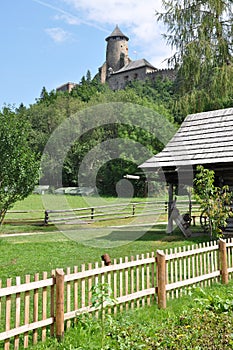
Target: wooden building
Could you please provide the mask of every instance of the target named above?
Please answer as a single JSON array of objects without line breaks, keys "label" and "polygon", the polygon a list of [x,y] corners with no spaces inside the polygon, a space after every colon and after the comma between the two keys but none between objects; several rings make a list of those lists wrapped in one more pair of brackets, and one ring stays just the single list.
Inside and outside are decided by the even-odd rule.
[{"label": "wooden building", "polygon": [[[214,170],[217,185],[229,185],[230,189],[233,189],[233,108],[218,110],[188,115],[177,132],[161,152],[149,159],[139,167],[146,172],[157,172],[160,176],[164,178],[169,186],[169,200],[170,206],[173,201],[173,187],[175,186],[181,190],[184,184],[192,187],[197,165],[202,165],[206,168]],[[171,207],[168,214],[171,215]]]}]

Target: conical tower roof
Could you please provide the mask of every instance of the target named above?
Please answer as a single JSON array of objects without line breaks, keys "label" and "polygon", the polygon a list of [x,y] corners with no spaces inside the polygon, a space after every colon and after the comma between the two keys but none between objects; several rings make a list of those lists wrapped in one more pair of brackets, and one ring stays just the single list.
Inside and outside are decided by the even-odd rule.
[{"label": "conical tower roof", "polygon": [[111,38],[118,37],[123,37],[128,41],[129,39],[126,35],[125,36],[119,28],[117,24],[114,30],[105,40],[107,41]]}]

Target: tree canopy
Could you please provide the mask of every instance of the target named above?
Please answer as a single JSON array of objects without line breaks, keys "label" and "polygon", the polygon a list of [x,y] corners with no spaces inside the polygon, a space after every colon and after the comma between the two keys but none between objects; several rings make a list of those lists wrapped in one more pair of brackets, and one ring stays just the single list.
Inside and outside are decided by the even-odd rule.
[{"label": "tree canopy", "polygon": [[162,0],[164,12],[156,12],[157,20],[163,22],[167,28],[167,32],[164,36],[167,42],[175,52],[168,62],[177,69],[177,76],[175,90],[179,95],[176,106],[179,111],[185,115],[191,112],[199,112],[205,110],[228,107],[232,105],[233,95],[233,87],[232,83],[233,73],[233,44],[232,40],[233,32],[232,21],[233,23],[232,0]]},{"label": "tree canopy", "polygon": [[0,146],[0,218],[0,225],[3,221],[6,213],[9,208],[11,208],[16,201],[24,199],[29,193],[31,193],[35,185],[38,180],[39,166],[34,153],[30,148],[28,142],[29,130],[29,125],[27,124],[25,119],[20,118],[12,111],[8,108],[4,108],[0,116],[0,137],[1,141]]},{"label": "tree canopy", "polygon": [[[157,138],[156,133],[157,127],[162,128],[153,121],[154,115],[161,115],[174,126],[173,118],[167,107],[171,104],[172,97],[171,92],[171,83],[167,81],[160,81],[151,83],[139,82],[128,86],[125,90],[115,91],[110,90],[107,84],[101,84],[97,76],[91,79],[89,72],[87,78],[83,77],[80,84],[73,89],[71,93],[65,92],[48,92],[43,88],[39,99],[27,108],[20,108],[15,112],[20,118],[27,119],[31,126],[29,138],[30,146],[36,153],[39,160],[44,152],[45,145],[56,128],[77,113],[79,115],[87,113],[90,108],[94,112],[89,117],[95,119],[95,112],[100,105],[106,106],[105,111],[108,120],[114,119],[115,109],[110,107],[118,103],[128,103],[132,106],[128,112],[124,111],[124,123],[117,124],[109,123],[94,128],[85,133],[71,145],[63,164],[63,186],[83,186],[78,179],[80,168],[86,155],[93,149],[99,150],[101,157],[107,156],[109,150],[106,141],[116,139],[122,139],[119,151],[119,159],[114,159],[101,165],[96,158],[92,163],[82,167],[83,178],[90,180],[95,168],[99,166],[96,182],[101,193],[112,195],[116,193],[116,184],[126,174],[138,171],[135,160],[143,162],[144,160],[142,151],[136,151],[135,147],[130,148],[126,144],[128,139],[139,143],[152,154],[160,152],[164,145]],[[42,165],[46,164],[46,174],[42,174],[41,183],[49,182],[54,186],[58,185],[56,180],[58,168],[60,167],[59,152],[57,152],[57,157],[53,158],[48,154],[44,154]],[[131,114],[134,113],[133,106],[140,106],[153,112],[147,116],[148,122],[155,127],[146,131],[131,124]],[[140,185],[136,184],[135,194],[144,193]],[[92,121],[84,117],[82,123],[91,125]],[[146,117],[141,116],[141,124],[146,123]],[[57,139],[55,148],[59,149],[61,145]],[[90,174],[90,168],[93,168],[92,174]],[[104,114],[100,117],[104,120]],[[80,128],[77,123],[76,128]]]}]

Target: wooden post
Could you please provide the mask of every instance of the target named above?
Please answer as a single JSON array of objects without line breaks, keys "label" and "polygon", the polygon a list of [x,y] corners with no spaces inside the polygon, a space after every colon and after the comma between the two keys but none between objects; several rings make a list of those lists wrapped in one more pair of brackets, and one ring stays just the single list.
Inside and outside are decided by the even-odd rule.
[{"label": "wooden post", "polygon": [[169,183],[168,194],[168,218],[167,233],[170,234],[173,230],[173,219],[171,217],[172,210],[173,198],[173,184],[171,183]]},{"label": "wooden post", "polygon": [[94,218],[94,213],[95,209],[93,208],[91,208],[91,220],[95,219]]},{"label": "wooden post", "polygon": [[158,307],[164,309],[166,308],[166,265],[165,254],[161,251],[158,250],[156,255],[157,269],[157,289],[158,303]]},{"label": "wooden post", "polygon": [[56,269],[56,336],[59,342],[63,339],[64,335],[64,273],[63,269]]},{"label": "wooden post", "polygon": [[48,211],[46,209],[45,211],[44,224],[45,226],[48,225],[49,215]]},{"label": "wooden post", "polygon": [[135,216],[136,204],[133,204],[132,209],[132,216]]},{"label": "wooden post", "polygon": [[222,284],[228,284],[228,272],[227,255],[226,243],[223,239],[219,239],[219,246],[220,264],[220,268],[222,279]]}]

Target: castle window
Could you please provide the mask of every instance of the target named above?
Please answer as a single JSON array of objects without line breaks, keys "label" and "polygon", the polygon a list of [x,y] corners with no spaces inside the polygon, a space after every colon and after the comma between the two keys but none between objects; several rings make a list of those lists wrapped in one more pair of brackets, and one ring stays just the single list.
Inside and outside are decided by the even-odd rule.
[{"label": "castle window", "polygon": [[127,81],[129,78],[128,74],[127,76],[126,76],[123,78]]},{"label": "castle window", "polygon": [[136,72],[134,75],[134,79],[137,79],[138,78],[138,74]]}]

